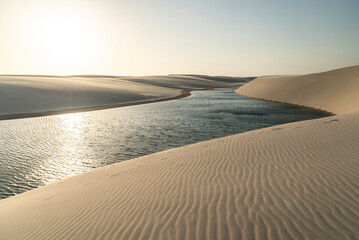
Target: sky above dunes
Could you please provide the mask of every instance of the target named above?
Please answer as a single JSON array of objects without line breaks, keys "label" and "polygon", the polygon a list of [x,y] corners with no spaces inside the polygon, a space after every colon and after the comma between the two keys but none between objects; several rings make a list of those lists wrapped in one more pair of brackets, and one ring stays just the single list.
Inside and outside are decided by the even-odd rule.
[{"label": "sky above dunes", "polygon": [[42,0],[0,0],[0,74],[45,74],[60,75],[83,74],[136,75],[148,75],[178,73],[191,73],[215,75],[254,76],[273,74],[298,74],[324,71],[336,68],[359,64],[359,0],[205,0],[159,1],[145,0]]}]

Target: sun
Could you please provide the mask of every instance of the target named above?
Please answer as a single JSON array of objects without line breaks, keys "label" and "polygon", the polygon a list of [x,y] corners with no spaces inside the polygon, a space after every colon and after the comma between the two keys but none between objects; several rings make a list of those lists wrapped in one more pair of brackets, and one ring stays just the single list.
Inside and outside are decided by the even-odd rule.
[{"label": "sun", "polygon": [[90,16],[85,15],[86,11],[72,7],[58,6],[48,6],[48,7],[40,9],[31,20],[29,32],[30,30],[33,34],[33,38],[28,39],[28,43],[38,61],[46,62],[47,63],[58,68],[69,71],[80,68],[89,64],[94,57],[94,51],[98,45],[96,33],[96,26]]},{"label": "sun", "polygon": [[65,59],[72,58],[78,58],[82,55],[86,53],[90,45],[91,37],[85,26],[73,16],[69,16],[58,12],[55,16],[46,16],[46,20],[45,18],[38,23],[38,33],[35,39],[39,49],[39,51],[54,59],[58,59],[61,61]]}]

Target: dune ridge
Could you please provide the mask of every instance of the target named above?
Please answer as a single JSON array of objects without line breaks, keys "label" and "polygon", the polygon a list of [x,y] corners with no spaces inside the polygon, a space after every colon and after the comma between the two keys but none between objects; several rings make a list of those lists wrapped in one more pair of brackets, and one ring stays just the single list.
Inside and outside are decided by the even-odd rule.
[{"label": "dune ridge", "polygon": [[247,82],[253,78],[216,77],[200,75],[181,75],[159,76],[133,77],[107,76],[49,76],[33,75],[29,76],[23,75],[0,75],[0,120],[50,115],[74,112],[95,110],[161,101],[170,100],[189,96],[191,90],[196,90],[221,87],[235,87],[242,83]]},{"label": "dune ridge", "polygon": [[238,93],[247,96],[260,99],[288,103],[314,108],[337,114],[342,114],[359,111],[359,65],[333,70],[327,72],[295,76],[268,76],[260,77],[240,88],[235,91]]},{"label": "dune ridge", "polygon": [[[199,143],[165,151],[101,168],[76,176],[0,201],[0,231],[2,239],[274,239],[359,239],[359,113],[354,106],[350,105],[352,112],[324,118],[281,125]],[[249,96],[257,91],[250,87],[260,83],[266,90],[271,81],[260,78],[238,91]],[[346,92],[342,91],[335,96],[343,104],[348,103]],[[281,79],[283,91],[293,78]],[[255,97],[271,96],[268,91],[263,91],[263,96],[257,93]],[[278,86],[271,94],[281,93]],[[326,96],[318,91],[318,99]],[[351,95],[355,99],[359,94]],[[338,85],[341,79],[337,78]]]}]

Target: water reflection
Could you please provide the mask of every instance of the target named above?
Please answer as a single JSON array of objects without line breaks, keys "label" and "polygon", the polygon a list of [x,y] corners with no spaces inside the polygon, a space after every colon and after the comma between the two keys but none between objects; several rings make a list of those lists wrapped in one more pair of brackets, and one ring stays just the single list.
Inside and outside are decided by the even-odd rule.
[{"label": "water reflection", "polygon": [[190,97],[178,100],[90,112],[24,119],[0,121],[0,199],[43,185],[99,167],[171,148],[251,130],[283,123],[328,116],[327,114],[319,111],[282,104],[260,101],[241,96],[233,92],[234,89],[223,89],[214,91],[197,91]]},{"label": "water reflection", "polygon": [[83,113],[75,113],[73,114],[69,114],[54,116],[54,122],[56,122],[56,128],[57,135],[52,138],[52,145],[55,146],[57,151],[45,160],[43,166],[42,177],[44,185],[45,184],[56,181],[59,177],[64,178],[78,174],[80,172],[85,172],[91,168],[83,160],[85,156],[84,152],[92,149],[84,148],[85,143],[84,138],[85,138],[84,133],[89,126],[86,123],[85,117]]}]

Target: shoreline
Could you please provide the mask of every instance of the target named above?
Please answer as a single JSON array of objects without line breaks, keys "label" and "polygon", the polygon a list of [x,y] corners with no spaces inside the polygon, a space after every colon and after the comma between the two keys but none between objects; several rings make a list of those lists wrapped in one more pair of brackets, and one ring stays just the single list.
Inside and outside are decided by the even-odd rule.
[{"label": "shoreline", "polygon": [[62,114],[91,111],[149,103],[173,100],[190,96],[190,91],[203,90],[207,90],[215,88],[237,87],[249,81],[249,78],[220,77],[202,76],[189,76],[185,75],[167,76],[125,77],[117,77],[113,78],[96,76],[61,77],[55,76],[51,77],[41,76],[27,76],[0,76],[0,120],[6,120]]},{"label": "shoreline", "polygon": [[52,116],[64,114],[68,114],[86,112],[101,110],[139,105],[160,102],[175,100],[191,96],[191,91],[210,91],[215,89],[226,88],[231,88],[238,87],[235,91],[236,93],[241,95],[247,97],[263,101],[267,101],[269,102],[286,104],[294,106],[303,107],[320,111],[333,115],[337,115],[335,113],[327,111],[323,109],[316,108],[305,105],[290,103],[282,101],[278,101],[262,98],[248,96],[244,94],[236,92],[236,91],[245,84],[239,84],[238,86],[230,87],[219,87],[211,88],[195,89],[191,89],[181,90],[181,94],[171,97],[161,98],[157,98],[145,100],[140,100],[132,102],[126,102],[115,104],[87,107],[73,109],[69,109],[48,111],[29,113],[18,113],[12,114],[0,115],[0,121],[20,119],[40,117]]},{"label": "shoreline", "polygon": [[19,113],[3,115],[0,115],[0,121],[7,120],[21,119],[28,118],[41,117],[57,115],[66,114],[85,112],[100,110],[110,109],[113,108],[124,107],[151,103],[167,101],[179,99],[187,97],[191,95],[190,91],[197,91],[195,90],[182,90],[180,94],[176,96],[163,98],[157,98],[145,100],[140,100],[132,102],[125,102],[116,104],[104,105],[100,106],[86,107],[73,109],[57,110],[40,112],[28,113]]},{"label": "shoreline", "polygon": [[317,111],[321,111],[322,112],[327,113],[333,116],[338,115],[338,114],[322,109],[318,108],[316,108],[309,106],[301,104],[289,103],[284,101],[272,100],[264,98],[254,97],[248,96],[242,93],[236,92],[238,91],[240,87],[238,88],[237,88],[235,92],[240,95],[251,98],[263,101],[285,104],[293,106],[302,107],[315,110]]},{"label": "shoreline", "polygon": [[18,113],[12,114],[0,115],[0,121],[20,119],[40,117],[53,116],[57,115],[66,114],[85,112],[101,110],[124,107],[139,105],[153,103],[168,101],[180,99],[185,98],[191,96],[191,91],[210,91],[215,89],[226,88],[231,88],[240,87],[244,84],[240,84],[232,87],[215,87],[209,88],[193,89],[189,89],[181,90],[180,94],[175,96],[162,98],[156,98],[144,100],[140,100],[131,102],[126,102],[115,104],[87,107],[72,109],[57,110],[29,113]]},{"label": "shoreline", "polygon": [[[168,109],[173,109],[167,106],[178,106],[182,111],[176,111],[177,115],[184,116],[189,112],[194,113],[188,115],[190,120],[197,112],[197,107],[193,105],[193,102],[206,109],[204,114],[201,114],[201,120],[196,121],[199,122],[206,121],[207,118],[202,117],[207,116],[213,119],[216,118],[223,118],[222,123],[216,121],[215,125],[212,125],[213,129],[210,135],[206,135],[205,131],[195,130],[200,133],[198,134],[191,135],[190,132],[186,133],[187,141],[180,140],[186,138],[177,131],[183,132],[186,128],[186,119],[176,117],[177,125],[170,123],[171,129],[163,128],[170,121],[163,121],[163,124],[157,125],[155,128],[164,134],[161,138],[165,139],[155,145],[152,144],[150,148],[146,148],[146,150],[139,146],[130,150],[125,150],[120,148],[116,151],[121,153],[121,155],[128,157],[118,157],[117,154],[112,156],[105,154],[101,154],[101,151],[96,150],[99,154],[97,158],[92,159],[90,156],[82,157],[83,160],[90,169],[84,170],[88,171],[97,167],[90,164],[90,162],[94,162],[100,159],[107,159],[116,156],[111,163],[106,163],[106,165],[110,165],[116,162],[120,162],[131,159],[135,157],[143,156],[169,149],[183,146],[194,143],[222,137],[254,130],[257,129],[278,125],[289,122],[294,122],[302,120],[314,119],[329,116],[320,111],[316,111],[311,114],[311,110],[304,108],[295,108],[294,111],[290,105],[282,104],[267,104],[263,101],[254,100],[251,98],[244,97],[234,91],[237,89],[237,87],[233,87],[229,88],[210,88],[196,91],[190,94],[195,96],[185,100],[168,102],[163,104],[156,104],[143,106],[139,108],[131,108],[117,109],[109,111],[95,112],[88,114],[81,113],[77,114],[62,115],[54,117],[42,118],[38,119],[41,123],[48,120],[52,122],[59,117],[66,117],[66,119],[71,119],[74,115],[76,120],[79,118],[75,116],[82,116],[81,119],[85,118],[86,119],[96,118],[101,119],[107,119],[107,116],[122,114],[128,112],[139,112],[131,117],[136,119],[141,114],[147,115],[145,114],[147,109],[156,109],[155,115],[151,114],[158,119],[162,119],[168,113]],[[26,119],[23,121],[14,121],[16,128],[20,128],[22,123],[35,129],[42,126],[36,119]],[[102,124],[98,124],[96,132],[106,131],[103,127],[104,122],[108,129],[121,129],[121,126],[113,125],[116,121],[101,121]],[[260,110],[259,117],[253,118],[253,115],[258,115],[254,112],[257,108],[250,107],[251,110],[244,110],[243,107],[248,101],[257,106],[258,105],[269,110]],[[51,130],[54,128],[46,128],[41,132],[31,135],[32,138],[41,135],[43,131],[46,135],[48,131],[52,133],[51,136],[61,136],[61,133],[57,132],[54,134]],[[213,114],[216,110],[225,113],[229,112],[231,121],[224,125],[223,122],[227,122],[227,116],[223,117],[221,113],[214,115]],[[196,125],[196,123],[189,120],[191,124],[189,130],[198,129],[202,129],[202,124]],[[280,120],[277,115],[273,115],[273,111],[285,115],[288,120]],[[49,149],[40,153],[51,157],[54,152],[52,148]],[[131,131],[131,136],[147,136],[147,134],[141,135],[143,130],[135,132]],[[91,136],[85,135],[80,138],[85,139],[96,139],[97,135],[89,135]],[[12,162],[7,159],[6,145],[4,145],[4,157],[5,162]],[[22,157],[17,155],[17,151],[11,153],[14,159],[22,159]],[[178,137],[166,138],[166,132],[168,131]],[[221,131],[216,130],[216,128],[223,129],[229,127],[233,130],[227,130],[225,134]],[[22,155],[27,156],[25,155],[31,156],[31,152],[25,150],[25,147]],[[28,144],[26,141],[22,141],[15,144],[19,146]],[[222,98],[229,99],[231,100],[226,104],[222,104]],[[21,187],[21,182],[25,183],[29,180],[27,177],[21,181],[17,181]],[[29,189],[25,189],[20,191],[15,190],[16,194],[31,190]],[[126,146],[132,146],[134,143],[130,141],[126,142]],[[6,198],[10,191],[4,191],[4,197],[0,198]],[[42,185],[40,184],[34,184],[35,185],[29,188],[33,189]],[[6,140],[7,133],[6,126],[3,132]],[[71,174],[74,175],[81,174],[83,171],[78,171]],[[51,172],[55,169],[50,168],[46,171]],[[252,127],[242,127],[240,126],[247,126],[246,122]],[[261,115],[266,115],[266,120],[265,121]],[[84,145],[79,148],[87,148],[89,147]],[[56,182],[62,178],[56,177]],[[111,139],[112,134],[106,136]],[[92,129],[94,129],[96,125],[92,125]],[[149,143],[143,142],[144,146]],[[55,182],[52,180],[46,183]],[[189,91],[184,91],[184,93],[189,93]],[[293,115],[299,116],[293,118]],[[117,139],[119,143],[122,140]],[[67,166],[65,162],[63,167]],[[91,161],[86,160],[88,157]],[[190,105],[190,109],[186,107]],[[236,117],[236,121],[232,119]],[[165,131],[161,131],[161,129],[165,129]],[[142,151],[138,151],[138,149],[142,149]],[[78,154],[70,154],[74,156]],[[55,155],[59,157],[63,155]],[[210,113],[209,116],[205,113]],[[307,117],[308,111],[310,113]],[[141,124],[148,124],[144,122]],[[252,115],[249,117],[246,115]],[[22,135],[20,132],[18,135]],[[92,142],[98,142],[92,140]],[[211,109],[214,111],[209,111]],[[112,125],[107,125],[108,123]],[[53,158],[57,159],[58,157]]]}]

